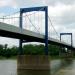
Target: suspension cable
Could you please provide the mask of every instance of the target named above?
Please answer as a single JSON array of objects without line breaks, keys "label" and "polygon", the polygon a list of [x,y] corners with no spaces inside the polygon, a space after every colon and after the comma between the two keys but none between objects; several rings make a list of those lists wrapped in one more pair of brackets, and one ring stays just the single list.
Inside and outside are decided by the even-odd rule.
[{"label": "suspension cable", "polygon": [[[14,14],[4,16],[0,18],[0,19],[4,19],[2,20],[7,19],[19,18],[21,16],[17,17],[7,17],[9,16],[17,14],[17,13],[21,11],[17,11],[17,12],[12,13]],[[35,27],[35,29],[40,32],[39,30],[37,30],[37,29],[31,21],[29,17],[28,16],[30,15],[32,15],[38,12],[33,12],[33,13],[23,16],[23,17],[27,16],[31,24]],[[44,9],[44,7],[39,10],[37,11],[40,11]]]},{"label": "suspension cable", "polygon": [[39,31],[35,26],[27,15],[26,15],[32,25],[32,27],[33,25],[35,29],[39,32]]},{"label": "suspension cable", "polygon": [[[0,19],[3,19],[3,17],[11,16],[11,15],[14,15],[21,11],[18,11],[11,14],[11,15],[5,15],[5,16],[0,17]],[[28,15],[29,16],[29,15],[32,15],[38,12],[37,11],[36,12],[34,12]],[[44,7],[39,10],[37,10],[40,11],[44,9]],[[19,17],[15,17],[15,18],[19,18]],[[11,18],[14,18],[14,17],[11,17]],[[6,18],[7,20],[8,18]],[[4,18],[5,19],[5,18]]]},{"label": "suspension cable", "polygon": [[53,25],[51,20],[49,16],[48,15],[49,21],[51,24],[51,25],[53,28],[55,32],[58,37],[59,38],[60,38],[57,31],[56,30]]},{"label": "suspension cable", "polygon": [[21,11],[17,11],[11,14],[0,17],[0,19],[4,17],[8,17],[9,16],[14,15],[20,12]]}]

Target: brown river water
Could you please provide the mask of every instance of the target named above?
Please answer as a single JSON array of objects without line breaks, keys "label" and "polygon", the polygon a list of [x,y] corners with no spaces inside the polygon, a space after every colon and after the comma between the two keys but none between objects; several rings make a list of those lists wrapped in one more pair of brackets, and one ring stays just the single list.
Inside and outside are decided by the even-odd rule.
[{"label": "brown river water", "polygon": [[[51,71],[47,71],[51,74],[49,75],[75,75],[75,60],[70,61],[60,60],[52,60],[50,63],[50,67],[51,65],[50,70]],[[17,70],[17,60],[0,60],[0,75],[19,75],[19,74]],[[20,72],[19,70],[19,72],[22,74],[20,75],[25,75],[25,72],[23,71]],[[36,75],[38,75],[37,73]],[[40,72],[40,71],[39,70],[39,72]],[[36,72],[35,71],[35,73],[36,73]]]}]

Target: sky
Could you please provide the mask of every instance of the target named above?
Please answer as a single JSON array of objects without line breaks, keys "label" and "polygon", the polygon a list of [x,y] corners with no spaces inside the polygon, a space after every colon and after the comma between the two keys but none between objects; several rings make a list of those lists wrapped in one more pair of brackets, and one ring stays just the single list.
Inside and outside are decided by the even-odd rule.
[{"label": "sky", "polygon": [[[2,17],[2,16],[11,14],[20,10],[20,8],[32,7],[41,6],[48,6],[48,15],[50,16],[52,23],[54,27],[58,33],[59,36],[60,34],[60,33],[64,32],[68,33],[68,32],[73,34],[73,44],[75,47],[75,41],[74,43],[75,39],[74,36],[75,38],[75,0],[0,0],[0,17]],[[0,44],[5,44],[6,42],[9,46],[18,45],[18,40],[13,39],[9,38],[0,37]],[[70,36],[62,36],[62,40],[67,41],[65,42],[70,43]],[[50,31],[54,34],[51,35],[56,36],[55,32],[52,32],[52,30]]]}]

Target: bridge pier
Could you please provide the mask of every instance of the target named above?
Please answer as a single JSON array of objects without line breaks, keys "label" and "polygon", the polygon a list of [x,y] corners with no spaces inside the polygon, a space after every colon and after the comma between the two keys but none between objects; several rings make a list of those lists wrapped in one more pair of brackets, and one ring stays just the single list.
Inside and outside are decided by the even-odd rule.
[{"label": "bridge pier", "polygon": [[17,59],[17,71],[18,75],[23,75],[21,74],[28,75],[50,75],[50,61],[49,56],[45,55],[19,55]]},{"label": "bridge pier", "polygon": [[[19,48],[20,46],[19,50],[19,53],[17,61],[18,63],[17,62],[18,66],[17,64],[19,74],[17,75],[22,75],[20,71],[20,70],[23,71],[24,70],[25,71],[25,75],[35,75],[33,74],[38,75],[42,75],[40,74],[46,75],[50,75],[50,64],[48,54],[48,7],[46,6],[44,7],[40,7],[26,8],[21,8],[20,11],[20,21],[19,26],[21,30],[22,34],[23,33],[22,28],[23,30],[23,13],[25,13],[35,11],[44,11],[45,13],[45,41],[44,39],[45,47],[45,55],[23,55],[22,45],[23,41],[23,40],[20,39]],[[35,38],[31,38],[29,39],[33,39]],[[41,9],[43,10],[40,10]]]},{"label": "bridge pier", "polygon": [[61,47],[60,50],[59,55],[61,58],[62,59],[68,60],[72,60],[73,56],[73,51],[72,50],[65,47]]}]

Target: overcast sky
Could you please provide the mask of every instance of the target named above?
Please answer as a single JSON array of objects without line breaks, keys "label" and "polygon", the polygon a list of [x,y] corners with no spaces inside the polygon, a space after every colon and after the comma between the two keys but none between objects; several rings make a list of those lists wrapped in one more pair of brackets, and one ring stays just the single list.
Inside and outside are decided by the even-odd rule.
[{"label": "overcast sky", "polygon": [[[59,35],[61,32],[65,32],[68,33],[66,32],[73,33],[73,43],[75,47],[75,42],[74,44],[75,38],[74,39],[75,35],[75,0],[0,0],[0,17],[6,15],[11,14],[17,11],[19,11],[20,8],[25,7],[25,8],[28,7],[43,6],[48,6],[48,14],[50,17],[55,28]],[[8,38],[1,37],[0,39],[0,43],[3,44],[7,43],[11,46],[14,45],[18,45],[18,40],[16,40],[12,39],[12,40]],[[64,36],[62,39],[69,43],[70,43],[70,37],[68,36]],[[53,31],[54,36],[56,36],[56,35]]]}]

